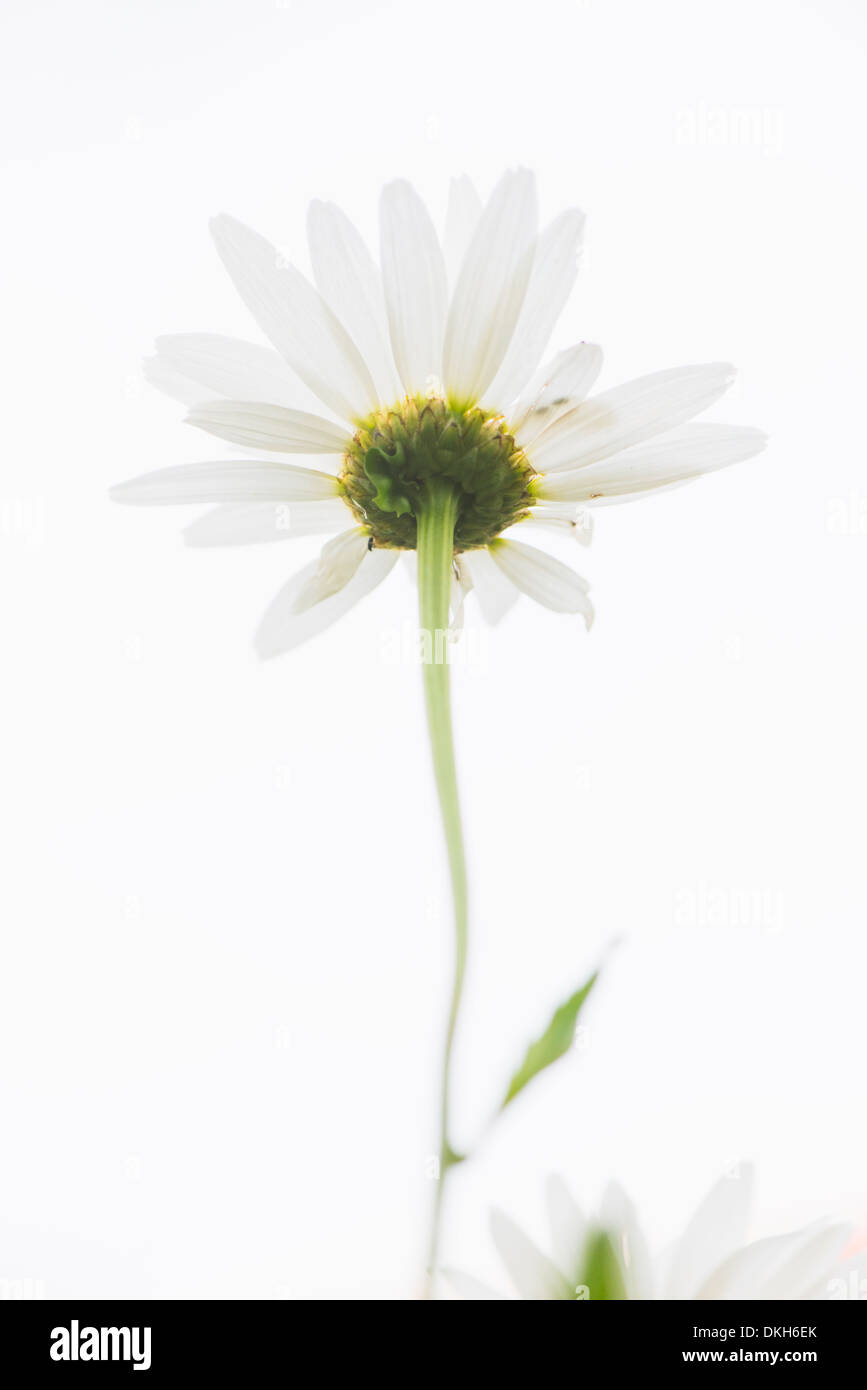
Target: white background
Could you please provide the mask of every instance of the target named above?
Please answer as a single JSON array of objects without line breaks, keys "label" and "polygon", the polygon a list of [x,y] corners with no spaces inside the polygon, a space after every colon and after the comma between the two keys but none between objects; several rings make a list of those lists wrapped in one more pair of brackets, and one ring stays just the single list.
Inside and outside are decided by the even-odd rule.
[{"label": "white background", "polygon": [[516,1105],[481,1156],[455,1176],[444,1258],[505,1287],[488,1234],[488,1209],[499,1203],[544,1241],[542,1180],[556,1169],[589,1206],[612,1175],[632,1190],[654,1239],[664,1243],[717,1174],[746,1157],[759,1163],[758,1234],[833,1212],[867,1217],[864,1084],[864,634],[867,489],[864,479],[865,16],[856,0],[405,2],[40,3],[7,3],[2,82],[4,293],[2,971],[0,975],[0,1274],[6,1290],[60,1295],[413,1297],[422,1260],[438,1056],[450,958],[450,918],[416,665],[389,655],[414,614],[412,587],[401,572],[339,626],[280,663],[258,665],[249,643],[262,609],[316,542],[201,554],[182,547],[185,513],[120,510],[106,500],[109,484],[155,466],[214,455],[172,404],[141,384],[138,364],[157,332],[204,330],[258,336],[207,240],[207,217],[226,209],[262,230],[304,263],[305,204],[316,195],[341,202],[374,243],[377,190],[387,178],[409,175],[441,216],[450,175],[467,171],[486,192],[505,167],[524,162],[537,170],[545,215],[577,201],[589,215],[585,267],[554,346],[588,337],[606,348],[603,384],[690,361],[732,359],[741,376],[712,417],[767,428],[773,443],[761,458],[654,501],[600,511],[593,549],[571,555],[594,585],[595,630],[522,603],[500,630],[482,630],[473,612],[456,681],[457,723],[473,882],[473,954],[457,1084],[458,1141],[472,1143],[530,1038],[617,937],[580,1046]]}]

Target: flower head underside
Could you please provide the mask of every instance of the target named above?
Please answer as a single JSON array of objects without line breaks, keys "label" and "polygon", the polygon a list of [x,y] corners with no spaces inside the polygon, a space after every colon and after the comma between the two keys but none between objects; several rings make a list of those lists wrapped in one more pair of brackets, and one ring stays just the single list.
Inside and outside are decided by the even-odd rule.
[{"label": "flower head underside", "polygon": [[592,395],[603,354],[595,344],[580,342],[545,359],[544,350],[575,282],[584,217],[571,208],[538,230],[535,179],[524,169],[504,174],[484,205],[467,178],[453,180],[442,238],[419,195],[404,180],[388,185],[381,196],[379,264],[349,219],[332,203],[311,205],[308,234],[315,285],[261,236],[228,216],[215,219],[212,232],[221,258],[271,348],[211,334],[182,334],[160,339],[146,372],[153,383],[187,403],[189,423],[237,447],[234,458],[162,468],[114,488],[117,501],[144,504],[216,504],[184,533],[194,546],[239,545],[333,532],[321,555],[291,579],[269,609],[256,640],[261,655],[283,653],[333,622],[388,576],[400,550],[416,548],[418,516],[430,485],[447,485],[455,494],[454,579],[461,598],[472,591],[485,618],[496,623],[523,593],[552,610],[592,618],[587,584],[569,565],[523,538],[529,534],[589,541],[596,506],[645,497],[746,458],[762,449],[765,437],[751,428],[691,422],[725,393],[734,375],[727,363],[713,363],[656,372]]},{"label": "flower head underside", "polygon": [[534,501],[530,488],[534,471],[501,416],[476,406],[465,409],[451,406],[439,396],[408,398],[401,405],[375,412],[361,424],[345,454],[339,478],[346,500],[375,545],[415,549],[418,513],[433,479],[449,484],[457,494],[458,508],[454,539],[456,553],[486,546],[507,529],[526,517]]}]

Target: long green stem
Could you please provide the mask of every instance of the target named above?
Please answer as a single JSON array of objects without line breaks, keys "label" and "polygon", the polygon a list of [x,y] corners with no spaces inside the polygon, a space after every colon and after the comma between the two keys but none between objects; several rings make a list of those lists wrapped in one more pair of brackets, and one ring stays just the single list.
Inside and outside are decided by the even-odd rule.
[{"label": "long green stem", "polygon": [[451,1167],[460,1160],[449,1140],[449,1099],[453,1047],[463,988],[467,949],[468,915],[467,880],[454,753],[451,711],[447,637],[457,503],[455,495],[450,485],[434,480],[429,483],[424,506],[419,508],[417,541],[419,598],[423,648],[423,677],[429,733],[452,885],[455,926],[454,977],[446,1029],[442,1068],[440,1107],[440,1151],[427,1266],[426,1297],[430,1297],[437,1263],[443,1214],[445,1186]]}]

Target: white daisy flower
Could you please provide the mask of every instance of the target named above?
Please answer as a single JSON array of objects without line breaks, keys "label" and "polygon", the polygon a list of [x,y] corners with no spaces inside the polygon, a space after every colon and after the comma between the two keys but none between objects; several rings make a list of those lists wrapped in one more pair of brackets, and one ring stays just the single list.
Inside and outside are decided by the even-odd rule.
[{"label": "white daisy flower", "polygon": [[449,1076],[467,952],[467,884],[452,736],[446,633],[461,623],[465,596],[473,592],[488,620],[498,621],[522,592],[549,609],[593,619],[587,583],[568,566],[513,534],[534,527],[590,539],[589,508],[667,488],[755,454],[765,442],[758,430],[689,422],[719,399],[732,380],[732,368],[720,363],[667,370],[590,397],[603,358],[599,347],[582,342],[539,364],[575,280],[584,217],[572,208],[538,232],[535,179],[523,169],[503,176],[484,207],[467,179],[453,182],[442,242],[424,204],[408,182],[393,182],[382,192],[379,266],[346,216],[332,204],[311,205],[308,232],[315,287],[266,240],[230,217],[217,217],[212,228],[219,255],[272,348],[201,333],[161,338],[147,372],[152,381],[190,405],[189,422],[244,451],[247,456],[166,468],[115,487],[116,500],[136,504],[217,504],[186,530],[188,543],[203,546],[261,542],[332,532],[318,559],[299,571],[271,604],[255,641],[264,658],[287,651],[336,620],[386,578],[402,551],[417,553],[424,682],[434,767],[450,864],[456,927],[455,975],[446,1031],[441,1089],[439,1170],[428,1269],[436,1268],[444,1180],[459,1158],[448,1138]]},{"label": "white daisy flower", "polygon": [[[547,1256],[501,1211],[491,1213],[492,1238],[520,1300],[795,1300],[826,1299],[834,1296],[835,1276],[851,1232],[848,1225],[821,1221],[795,1231],[746,1243],[753,1195],[753,1171],[744,1165],[735,1176],[722,1178],[707,1194],[671,1250],[658,1259],[652,1258],[631,1201],[617,1184],[609,1185],[595,1219],[585,1218],[560,1177],[549,1178],[546,1195],[553,1254]],[[457,1270],[445,1273],[461,1299],[499,1300],[505,1296]]]},{"label": "white daisy flower", "polygon": [[[603,361],[599,347],[580,342],[538,366],[575,281],[584,217],[572,208],[538,231],[535,179],[523,169],[503,176],[484,207],[468,179],[453,180],[442,241],[422,200],[406,181],[391,183],[382,193],[379,267],[349,219],[334,204],[312,203],[307,230],[315,287],[267,241],[227,215],[211,224],[216,247],[243,300],[274,349],[210,334],[161,337],[146,370],[151,381],[190,404],[189,423],[248,452],[249,457],[163,468],[115,487],[114,499],[135,505],[218,504],[185,531],[191,546],[248,544],[334,531],[318,561],[301,570],[271,604],[255,641],[265,658],[288,650],[332,623],[388,576],[401,550],[415,550],[424,500],[444,488],[454,496],[452,608],[471,590],[488,620],[497,622],[522,592],[549,609],[593,619],[587,583],[562,562],[514,535],[547,527],[590,540],[590,509],[597,503],[636,498],[747,458],[762,449],[765,437],[755,429],[688,422],[716,402],[732,381],[733,370],[719,363],[667,370],[589,397]],[[319,401],[317,411],[307,409],[304,389]]]}]

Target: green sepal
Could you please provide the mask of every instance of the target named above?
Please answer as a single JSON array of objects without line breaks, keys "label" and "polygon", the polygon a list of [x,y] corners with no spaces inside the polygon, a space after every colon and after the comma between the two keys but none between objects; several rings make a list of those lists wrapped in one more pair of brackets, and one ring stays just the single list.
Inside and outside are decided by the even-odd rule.
[{"label": "green sepal", "polygon": [[364,472],[377,490],[374,499],[375,504],[382,512],[402,516],[412,512],[411,502],[400,487],[394,473],[395,462],[402,462],[403,451],[399,450],[399,458],[395,460],[391,459],[378,448],[373,446],[366,453],[364,459]]},{"label": "green sepal", "polygon": [[591,1233],[584,1251],[579,1288],[587,1290],[587,1296],[590,1301],[626,1301],[627,1297],[622,1270],[611,1236],[604,1230]]}]

